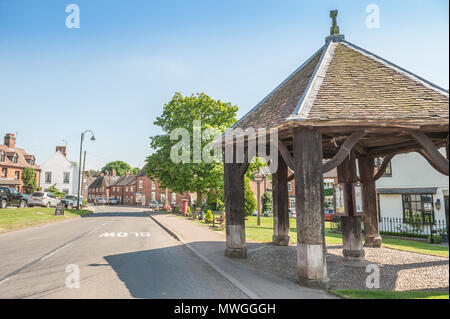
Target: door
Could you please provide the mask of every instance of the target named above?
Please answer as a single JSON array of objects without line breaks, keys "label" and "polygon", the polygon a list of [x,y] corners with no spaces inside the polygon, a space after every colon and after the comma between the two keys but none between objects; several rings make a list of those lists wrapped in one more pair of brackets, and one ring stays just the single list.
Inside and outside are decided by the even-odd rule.
[{"label": "door", "polygon": [[142,195],[141,200],[142,206],[145,206],[145,195]]}]

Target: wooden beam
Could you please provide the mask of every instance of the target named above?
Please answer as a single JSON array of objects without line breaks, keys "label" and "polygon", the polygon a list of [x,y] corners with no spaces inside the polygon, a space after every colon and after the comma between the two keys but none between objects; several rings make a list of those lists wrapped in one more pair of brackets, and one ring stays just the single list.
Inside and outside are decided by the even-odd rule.
[{"label": "wooden beam", "polygon": [[442,174],[448,176],[448,170],[447,172],[443,170],[434,163],[423,149],[419,149],[421,150],[417,150],[417,153],[421,154],[429,163],[432,167]]},{"label": "wooden beam", "polygon": [[434,163],[433,167],[438,167],[439,171],[443,171],[448,177],[449,171],[449,160],[441,154],[436,146],[429,137],[420,131],[409,131],[410,135],[415,138],[422,147],[423,150],[426,154],[429,159]]},{"label": "wooden beam", "polygon": [[278,142],[278,148],[281,155],[288,167],[289,168],[292,170],[294,170],[294,161],[292,156],[287,148],[284,143],[280,140]]},{"label": "wooden beam", "polygon": [[396,154],[389,154],[391,155],[387,155],[383,158],[383,162],[382,164],[378,170],[375,174],[374,176],[374,180],[376,181],[383,176],[389,163],[391,160],[395,155]]},{"label": "wooden beam", "polygon": [[325,173],[329,171],[330,171],[341,164],[350,154],[350,153],[353,148],[358,142],[366,133],[365,131],[357,131],[353,133],[346,140],[341,147],[338,153],[329,161],[324,164],[322,169],[324,174]]}]

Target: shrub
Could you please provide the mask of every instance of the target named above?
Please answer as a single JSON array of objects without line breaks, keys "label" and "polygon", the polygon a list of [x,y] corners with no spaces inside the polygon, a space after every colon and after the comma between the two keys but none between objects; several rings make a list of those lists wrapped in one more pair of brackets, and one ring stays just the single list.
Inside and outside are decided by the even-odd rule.
[{"label": "shrub", "polygon": [[204,216],[205,222],[208,223],[212,221],[213,219],[212,211],[211,210],[207,210],[205,215]]},{"label": "shrub", "polygon": [[251,216],[256,209],[257,205],[257,203],[250,186],[250,179],[246,175],[244,183],[244,208],[245,216]]},{"label": "shrub", "polygon": [[272,210],[272,196],[271,192],[267,192],[267,191],[263,194],[262,199],[262,208],[263,212],[273,211]]}]

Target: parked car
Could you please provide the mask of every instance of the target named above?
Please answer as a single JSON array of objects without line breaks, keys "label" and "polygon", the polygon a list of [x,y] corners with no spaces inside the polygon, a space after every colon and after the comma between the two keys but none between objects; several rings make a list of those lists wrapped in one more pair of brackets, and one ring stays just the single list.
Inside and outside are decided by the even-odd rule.
[{"label": "parked car", "polygon": [[29,198],[28,202],[28,206],[31,207],[36,206],[40,206],[49,208],[50,207],[54,207],[61,202],[54,194],[47,192],[34,192]]},{"label": "parked car", "polygon": [[109,205],[115,205],[119,204],[119,200],[113,197],[110,197],[108,200]]},{"label": "parked car", "polygon": [[153,211],[157,211],[161,208],[160,207],[162,208],[161,204],[157,201],[153,200],[150,200],[148,205],[150,209],[155,210]]},{"label": "parked car", "polygon": [[94,205],[106,205],[107,203],[106,199],[102,197],[98,197],[98,198],[94,200]]},{"label": "parked car", "polygon": [[263,212],[262,215],[264,217],[273,217],[273,212],[271,211],[265,211],[267,212]]},{"label": "parked car", "polygon": [[27,203],[25,197],[16,190],[17,189],[6,187],[0,187],[0,208],[5,208],[9,206],[26,207]]},{"label": "parked car", "polygon": [[325,221],[333,221],[335,217],[335,213],[334,210],[330,209],[325,209],[324,212],[324,217]]},{"label": "parked car", "polygon": [[[77,207],[78,201],[77,202],[78,197],[76,195],[72,195],[66,194],[64,198],[61,199],[61,202],[63,202],[65,206],[65,208],[71,209],[75,207]],[[82,204],[82,197],[80,197],[80,207]]]}]

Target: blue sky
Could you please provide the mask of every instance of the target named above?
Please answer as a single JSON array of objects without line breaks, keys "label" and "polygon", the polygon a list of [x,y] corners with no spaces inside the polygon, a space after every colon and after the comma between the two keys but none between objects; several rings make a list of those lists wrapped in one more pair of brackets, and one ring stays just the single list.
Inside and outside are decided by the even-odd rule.
[{"label": "blue sky", "polygon": [[[1,120],[0,134],[18,132],[17,145],[34,154],[40,164],[53,153],[56,145],[67,143],[69,159],[78,161],[80,132],[89,129],[94,131],[98,141],[86,143],[88,168],[100,169],[106,162],[121,159],[135,166],[142,166],[146,156],[150,154],[149,137],[160,132],[152,123],[176,91],[188,95],[198,92],[204,92],[214,98],[233,103],[239,107],[238,117],[242,116],[323,45],[331,24],[329,10],[339,8],[338,23],[347,40],[403,67],[446,89],[449,85],[449,33],[448,0],[351,1],[229,0],[224,1],[188,0],[147,1],[133,0],[0,0],[0,115],[8,114],[8,121]],[[68,29],[65,24],[67,4],[76,3],[80,9],[80,29]],[[367,4],[377,4],[380,9],[380,29],[370,29],[365,26]]]}]

